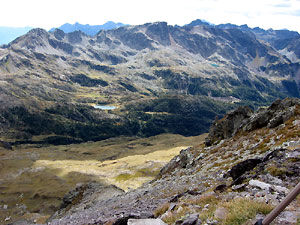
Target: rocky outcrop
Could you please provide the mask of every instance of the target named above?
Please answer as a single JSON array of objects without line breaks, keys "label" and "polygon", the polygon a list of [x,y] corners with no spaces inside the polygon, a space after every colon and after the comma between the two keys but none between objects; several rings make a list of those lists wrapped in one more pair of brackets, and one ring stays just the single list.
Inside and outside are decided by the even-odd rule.
[{"label": "rocky outcrop", "polygon": [[171,45],[169,30],[169,28],[166,22],[158,22],[160,23],[155,23],[148,26],[146,32],[147,35],[151,38],[158,41],[161,44],[167,46]]},{"label": "rocky outcrop", "polygon": [[210,129],[209,135],[206,140],[206,146],[210,146],[215,143],[217,143],[223,139],[227,139],[233,136],[240,131],[245,131],[249,132],[263,127],[274,128],[285,122],[295,115],[296,111],[300,109],[300,100],[296,98],[287,98],[283,100],[276,100],[271,106],[266,108],[262,108],[256,112],[254,112],[248,107],[241,107],[229,113],[222,119],[214,122]]},{"label": "rocky outcrop", "polygon": [[210,129],[208,137],[207,137],[205,142],[207,147],[218,141],[232,137],[236,132],[240,130],[241,126],[245,121],[245,120],[249,119],[253,112],[249,107],[245,106],[244,107],[240,107],[232,112],[228,113],[225,117],[220,120],[214,122]]},{"label": "rocky outcrop", "polygon": [[64,39],[65,35],[64,31],[59,29],[55,29],[53,33],[56,39],[60,41]]},{"label": "rocky outcrop", "polygon": [[13,150],[12,145],[10,143],[3,141],[0,140],[0,147],[2,147],[8,150]]},{"label": "rocky outcrop", "polygon": [[194,156],[190,153],[191,148],[186,148],[188,149],[181,150],[179,155],[173,158],[167,165],[162,168],[159,174],[159,178],[160,177],[173,171],[177,168],[182,168],[191,167],[193,166],[193,162]]},{"label": "rocky outcrop", "polygon": [[263,161],[260,159],[248,159],[244,161],[239,163],[233,167],[231,169],[228,173],[229,176],[232,177],[233,180],[235,180],[245,173],[245,172],[250,171],[254,168],[260,163]]},{"label": "rocky outcrop", "polygon": [[283,100],[276,100],[270,107],[263,109],[259,110],[259,111],[252,115],[248,122],[247,120],[244,125],[242,130],[247,131],[251,131],[262,127],[275,128],[289,119],[295,114],[295,110],[300,106],[300,100],[296,98],[287,98]]},{"label": "rocky outcrop", "polygon": [[90,182],[92,183],[82,184],[78,184],[76,188],[65,195],[62,201],[59,211],[58,211],[51,217],[54,218],[59,218],[63,215],[66,215],[73,212],[68,211],[71,209],[74,210],[83,210],[84,208],[88,208],[96,201],[100,201],[107,200],[111,198],[125,193],[124,192],[123,190],[113,185],[108,185],[110,186],[100,184],[96,182]]}]

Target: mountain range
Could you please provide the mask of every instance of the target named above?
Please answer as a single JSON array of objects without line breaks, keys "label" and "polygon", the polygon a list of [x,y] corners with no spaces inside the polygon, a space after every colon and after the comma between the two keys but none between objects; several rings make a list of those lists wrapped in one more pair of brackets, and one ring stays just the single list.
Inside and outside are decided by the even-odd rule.
[{"label": "mountain range", "polygon": [[[49,32],[42,29],[33,29],[6,45],[0,46],[0,200],[0,224],[7,224],[166,224],[253,224],[277,206],[299,181],[300,165],[300,68],[299,33],[286,30],[266,30],[230,24],[214,25],[198,19],[184,26],[174,26],[160,22],[102,30],[91,36],[80,30],[68,32],[58,29]],[[300,200],[298,196],[276,219],[274,224],[300,224]]]},{"label": "mountain range", "polygon": [[[71,24],[67,23],[59,27],[59,29],[63,30],[66,33],[68,33],[76,31],[81,31],[88,35],[93,36],[97,34],[100,30],[106,30],[118,28],[126,25],[121,23],[116,23],[112,21],[109,21],[102,25],[90,25],[88,24],[84,25],[77,22],[75,24]],[[24,35],[34,27],[0,27],[0,45],[7,44],[12,41],[18,37]],[[49,32],[53,32],[53,31],[58,28],[52,28]]]},{"label": "mountain range", "polygon": [[[291,97],[299,97],[300,68],[299,33],[286,30],[281,31],[265,30],[227,24],[215,26],[199,20],[185,26],[172,26],[164,22],[149,23],[135,26],[125,26],[110,30],[102,30],[92,37],[80,31],[67,33],[59,29],[49,32],[42,29],[34,29],[0,49],[0,74],[2,133],[9,140],[32,140],[33,136],[43,134],[57,134],[60,140],[75,141],[100,140],[108,137],[121,135],[144,135],[149,136],[165,132],[178,133],[185,135],[194,135],[206,132],[216,116],[220,116],[237,105],[250,105],[254,108],[268,104],[278,98]],[[107,111],[92,107],[100,104],[114,105],[118,109]]]},{"label": "mountain range", "polygon": [[116,23],[112,21],[109,21],[102,25],[90,25],[88,24],[84,25],[77,22],[75,24],[71,24],[67,23],[57,28],[54,28],[50,29],[50,32],[54,32],[56,30],[54,29],[59,29],[65,32],[66,33],[68,33],[76,31],[81,31],[88,35],[93,36],[97,34],[100,30],[106,30],[115,29],[126,25],[122,23]]}]

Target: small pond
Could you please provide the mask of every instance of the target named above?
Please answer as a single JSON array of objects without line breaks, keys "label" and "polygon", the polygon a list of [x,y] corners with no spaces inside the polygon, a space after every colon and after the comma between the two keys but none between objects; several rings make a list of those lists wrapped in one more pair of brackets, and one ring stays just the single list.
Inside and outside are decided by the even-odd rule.
[{"label": "small pond", "polygon": [[94,105],[94,108],[98,109],[107,110],[113,110],[118,108],[116,106],[108,105]]},{"label": "small pond", "polygon": [[217,68],[219,67],[219,65],[212,63],[210,65]]}]

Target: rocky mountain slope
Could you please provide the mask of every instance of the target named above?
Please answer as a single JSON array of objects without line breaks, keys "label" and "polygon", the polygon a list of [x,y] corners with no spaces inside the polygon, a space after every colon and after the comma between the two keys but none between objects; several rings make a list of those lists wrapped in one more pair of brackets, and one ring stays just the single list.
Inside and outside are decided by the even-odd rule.
[{"label": "rocky mountain slope", "polygon": [[248,27],[246,24],[240,26],[233,24],[228,23],[224,24],[214,25],[204,21],[200,20],[195,20],[185,26],[191,27],[200,26],[205,26],[214,27],[222,29],[238,29],[251,35],[255,35],[257,39],[266,43],[270,45],[288,58],[293,62],[299,62],[299,49],[294,44],[299,41],[300,36],[298,32],[284,29],[285,30],[272,30],[274,29],[265,30],[258,27],[252,28]]},{"label": "rocky mountain slope", "polygon": [[[171,26],[164,22],[158,22],[135,26],[127,26],[112,30],[102,30],[93,38],[80,31],[66,33],[58,29],[51,33],[41,29],[35,29],[0,49],[0,97],[2,138],[9,142],[20,141],[32,141],[32,136],[55,134],[65,143],[90,140],[100,140],[111,136],[140,134],[149,136],[164,132],[180,133],[184,135],[196,135],[207,131],[210,124],[216,116],[220,116],[237,105],[249,104],[253,107],[267,104],[276,99],[290,96],[299,97],[299,73],[300,65],[297,59],[297,35],[292,36],[296,42],[291,41],[288,45],[279,49],[264,41],[252,32],[236,28],[221,27],[204,24],[189,26]],[[118,110],[108,112],[92,108],[98,104],[109,104],[117,106]],[[282,53],[288,48],[288,52],[295,52],[293,60]],[[112,129],[106,129],[108,123]],[[275,32],[274,36],[281,36]],[[93,133],[84,135],[88,131]]]},{"label": "rocky mountain slope", "polygon": [[299,58],[300,54],[298,45],[300,38],[300,36],[298,32],[286,30],[272,30],[274,29],[264,30],[262,29],[257,27],[252,29],[250,28],[246,25],[238,26],[230,24],[222,24],[217,26],[217,27],[225,29],[230,29],[234,28],[242,30],[246,32],[253,33],[256,37],[256,38],[265,42],[269,44],[274,48],[293,62],[299,62]]},{"label": "rocky mountain slope", "polygon": [[[157,218],[168,224],[251,224],[268,212],[282,200],[299,181],[300,155],[300,103],[299,99],[287,99],[274,102],[270,107],[253,112],[248,111],[245,119],[239,119],[246,116],[242,109],[238,109],[228,114],[212,126],[209,136],[210,139],[215,138],[213,145],[208,147],[201,143],[197,146],[183,150],[164,167],[157,178],[151,182],[144,184],[141,188],[121,194],[116,194],[116,187],[106,187],[111,191],[100,192],[96,184],[83,185],[66,195],[60,210],[49,220],[50,224],[126,224],[130,218],[136,219]],[[275,224],[299,224],[300,218],[300,201],[299,196],[277,219]],[[226,128],[230,128],[232,123],[236,125],[234,131],[228,136],[225,128],[223,136],[216,135],[218,128],[222,123]]]}]

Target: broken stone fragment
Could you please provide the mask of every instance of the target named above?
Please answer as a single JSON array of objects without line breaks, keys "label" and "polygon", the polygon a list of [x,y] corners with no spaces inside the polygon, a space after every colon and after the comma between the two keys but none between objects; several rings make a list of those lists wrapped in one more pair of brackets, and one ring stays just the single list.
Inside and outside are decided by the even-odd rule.
[{"label": "broken stone fragment", "polygon": [[250,180],[249,183],[250,186],[257,187],[264,190],[269,191],[271,187],[271,185],[264,182],[263,182],[256,180]]},{"label": "broken stone fragment", "polygon": [[218,207],[220,208],[217,208],[214,214],[215,218],[222,220],[224,220],[226,217],[228,213],[228,210],[227,209],[223,207]]},{"label": "broken stone fragment", "polygon": [[127,223],[129,225],[168,225],[161,220],[161,219],[129,219]]}]

